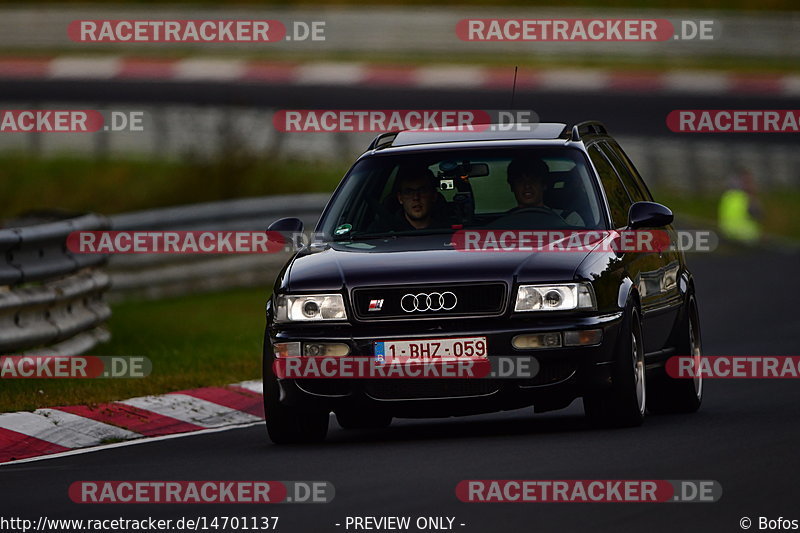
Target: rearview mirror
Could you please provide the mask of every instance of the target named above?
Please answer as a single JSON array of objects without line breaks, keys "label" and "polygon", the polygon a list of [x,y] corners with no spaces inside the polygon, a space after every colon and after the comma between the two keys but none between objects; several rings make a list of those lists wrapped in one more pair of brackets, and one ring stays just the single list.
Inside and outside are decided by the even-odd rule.
[{"label": "rearview mirror", "polygon": [[484,163],[471,163],[469,171],[469,177],[481,177],[489,175],[489,168],[488,164]]},{"label": "rearview mirror", "polygon": [[267,231],[271,231],[285,233],[300,233],[303,231],[304,225],[300,219],[292,217],[278,219],[268,226]]},{"label": "rearview mirror", "polygon": [[487,163],[471,163],[467,161],[460,162],[452,160],[439,162],[439,174],[441,179],[460,177],[470,177],[468,178],[480,177],[489,175],[489,167]]},{"label": "rearview mirror", "polygon": [[667,226],[673,222],[674,216],[671,210],[665,206],[654,202],[637,202],[630,206],[628,217],[628,228],[633,229],[646,227],[650,227],[654,228]]}]

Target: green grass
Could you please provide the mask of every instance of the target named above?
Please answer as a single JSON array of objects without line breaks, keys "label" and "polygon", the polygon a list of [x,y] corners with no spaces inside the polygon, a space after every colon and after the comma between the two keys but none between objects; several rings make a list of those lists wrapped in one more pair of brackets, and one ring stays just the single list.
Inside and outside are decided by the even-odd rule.
[{"label": "green grass", "polygon": [[[800,191],[793,189],[765,191],[758,195],[763,207],[762,231],[766,234],[800,240],[800,219],[797,215],[800,210]],[[719,193],[682,193],[666,190],[654,191],[655,200],[668,206],[678,214],[677,219],[682,213],[697,219],[716,223],[719,198]]]},{"label": "green grass", "polygon": [[0,389],[0,405],[3,411],[30,410],[47,406],[90,404],[204,386],[217,386],[260,377],[262,344],[265,321],[264,306],[269,294],[267,290],[242,289],[221,293],[198,295],[160,301],[131,301],[114,306],[109,326],[112,340],[95,348],[89,355],[147,356],[153,364],[150,377],[134,379],[98,379],[4,380]]},{"label": "green grass", "polygon": [[332,191],[347,170],[347,164],[295,162],[241,157],[237,159],[229,158],[214,163],[112,160],[93,160],[62,157],[50,159],[40,159],[28,156],[5,156],[0,156],[0,212],[5,219],[29,211],[56,209],[70,211],[110,214],[158,207],[263,195]]}]

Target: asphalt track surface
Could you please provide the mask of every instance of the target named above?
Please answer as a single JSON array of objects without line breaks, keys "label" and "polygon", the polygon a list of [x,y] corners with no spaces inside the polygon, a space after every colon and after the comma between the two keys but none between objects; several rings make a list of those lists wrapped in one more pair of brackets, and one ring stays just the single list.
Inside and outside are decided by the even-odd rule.
[{"label": "asphalt track surface", "polygon": [[[800,472],[800,383],[796,380],[708,380],[702,411],[690,416],[649,416],[639,429],[597,430],[587,427],[578,401],[565,410],[537,415],[526,409],[492,415],[432,420],[400,420],[386,430],[344,432],[334,423],[325,444],[302,447],[279,447],[268,444],[263,426],[259,426],[117,448],[80,455],[0,467],[1,516],[65,518],[171,518],[205,516],[280,516],[279,532],[343,532],[346,516],[456,516],[456,532],[498,532],[740,531],[739,519],[750,516],[757,531],[758,517],[800,519],[798,479]],[[800,290],[792,278],[800,264],[799,256],[774,252],[716,253],[688,258],[696,277],[705,355],[796,355],[800,318],[796,312]],[[193,480],[328,480],[336,486],[336,497],[330,504],[222,505],[81,505],[70,502],[66,489],[76,480]],[[723,496],[717,503],[462,503],[455,498],[454,487],[463,479],[713,479],[722,484]]]},{"label": "asphalt track surface", "polygon": [[797,109],[800,105],[800,98],[757,93],[681,94],[652,91],[567,91],[518,89],[512,107],[511,90],[410,88],[265,84],[234,82],[196,82],[53,80],[3,80],[0,84],[0,102],[34,103],[39,102],[73,102],[101,106],[112,104],[174,104],[266,107],[276,109],[513,109],[534,111],[542,122],[563,122],[572,124],[587,120],[602,120],[613,134],[658,136],[663,138],[739,141],[762,143],[796,143],[795,134],[697,134],[673,133],[666,127],[666,117],[672,110],[691,109]]}]

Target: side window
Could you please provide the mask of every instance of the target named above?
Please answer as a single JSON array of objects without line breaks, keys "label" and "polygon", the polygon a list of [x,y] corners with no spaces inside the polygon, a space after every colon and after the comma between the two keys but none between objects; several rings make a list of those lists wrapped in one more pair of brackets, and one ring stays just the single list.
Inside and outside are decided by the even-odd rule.
[{"label": "side window", "polygon": [[612,226],[615,228],[624,227],[627,223],[628,211],[632,203],[623,185],[615,171],[609,162],[602,154],[595,144],[588,149],[589,157],[597,170],[608,200],[612,219]]},{"label": "side window", "polygon": [[633,193],[626,180],[626,175],[641,193],[642,197],[642,201],[653,201],[652,195],[630,159],[617,143],[605,143],[606,152],[613,154],[615,163],[618,170],[620,170],[623,181],[631,194]]}]

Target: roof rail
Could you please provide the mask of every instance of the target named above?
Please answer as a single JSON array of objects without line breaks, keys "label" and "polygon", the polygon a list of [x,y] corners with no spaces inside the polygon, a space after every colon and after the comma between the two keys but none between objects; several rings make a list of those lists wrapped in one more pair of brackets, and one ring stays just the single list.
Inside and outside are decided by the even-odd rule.
[{"label": "roof rail", "polygon": [[571,141],[581,141],[581,135],[607,135],[608,133],[606,128],[600,121],[584,121],[573,126],[571,136]]},{"label": "roof rail", "polygon": [[388,132],[377,135],[370,144],[367,149],[367,151],[386,147],[391,145],[399,132]]}]

